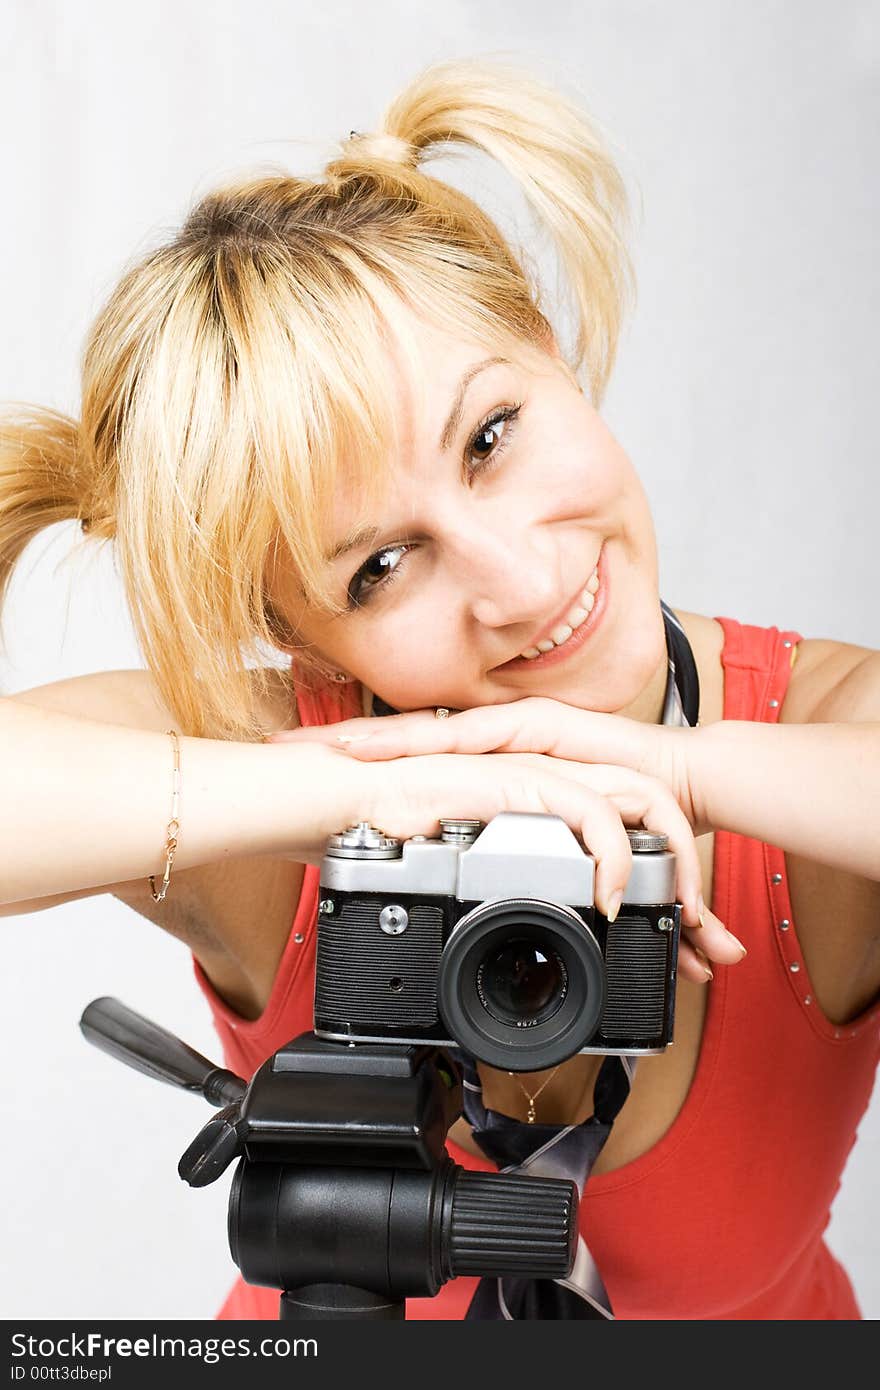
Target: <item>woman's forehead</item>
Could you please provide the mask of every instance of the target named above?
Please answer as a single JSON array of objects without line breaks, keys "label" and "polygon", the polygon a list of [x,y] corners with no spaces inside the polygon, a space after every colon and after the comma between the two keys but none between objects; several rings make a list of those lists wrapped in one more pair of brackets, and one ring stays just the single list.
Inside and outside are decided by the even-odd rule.
[{"label": "woman's forehead", "polygon": [[[450,451],[468,418],[468,400],[479,379],[496,380],[503,370],[527,365],[513,355],[473,341],[452,339],[450,335],[425,334],[422,341],[425,352],[417,358],[396,356],[393,369],[389,365],[389,417],[392,436],[385,443],[378,472],[370,486],[367,481],[367,469],[358,466],[356,444],[348,467],[333,494],[331,512],[325,524],[338,536],[356,526],[362,527],[365,509],[372,509],[407,480],[414,481],[432,474],[441,458]],[[339,550],[340,540],[331,542],[330,551]]]},{"label": "woman's forehead", "polygon": [[340,548],[342,534],[363,525],[365,510],[371,510],[401,482],[432,468],[452,446],[468,418],[468,407],[482,377],[490,387],[507,368],[534,376],[553,371],[557,365],[545,348],[502,331],[480,337],[417,317],[410,311],[402,309],[383,338],[383,369],[375,375],[386,394],[388,439],[382,440],[378,469],[362,462],[358,440],[350,441],[351,455],[344,461],[324,526],[332,533],[330,551]]},{"label": "woman's forehead", "polygon": [[418,314],[408,305],[400,304],[384,314],[382,346],[388,372],[388,383],[395,421],[420,419],[431,404],[438,414],[453,403],[465,377],[475,373],[477,368],[489,360],[508,361],[524,366],[537,361],[539,350],[502,327],[478,335],[466,328],[443,324],[427,316]]}]

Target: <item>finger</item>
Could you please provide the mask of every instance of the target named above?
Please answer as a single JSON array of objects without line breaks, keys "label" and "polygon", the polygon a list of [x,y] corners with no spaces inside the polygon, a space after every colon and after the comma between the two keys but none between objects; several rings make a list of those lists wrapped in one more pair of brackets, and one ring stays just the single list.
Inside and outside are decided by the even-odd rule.
[{"label": "finger", "polygon": [[728,965],[738,963],[746,957],[747,950],[716,914],[705,906],[699,857],[691,825],[673,793],[659,780],[622,768],[594,764],[586,768],[580,764],[556,760],[553,766],[564,769],[573,778],[587,778],[616,805],[625,825],[642,824],[649,832],[667,835],[670,851],[676,855],[676,895],[683,907],[683,928],[709,960]]},{"label": "finger", "polygon": [[527,700],[513,705],[491,706],[462,711],[443,719],[437,719],[433,711],[412,712],[371,721],[369,730],[358,731],[339,728],[340,741],[349,744],[348,733],[362,732],[369,736],[355,739],[346,750],[361,760],[384,760],[395,757],[428,755],[434,753],[460,753],[469,755],[500,750],[512,751],[514,747],[532,752],[531,742],[522,736],[521,727],[512,711]]},{"label": "finger", "polygon": [[[551,760],[542,754],[497,753],[487,766],[487,776],[496,760],[530,773],[535,778],[535,786],[543,786],[548,767],[556,780],[563,773],[565,780],[599,795],[599,803],[612,804],[618,813],[611,812],[611,819],[626,845],[625,876],[612,883],[607,881],[621,861],[608,858],[601,872],[602,885],[597,890],[597,901],[607,904],[615,893],[624,895],[631,868],[629,842],[620,820],[632,827],[643,825],[649,832],[667,835],[670,850],[676,857],[676,894],[683,907],[686,923],[698,929],[703,905],[700,866],[691,826],[672,792],[658,780],[622,767],[583,763],[555,758]],[[597,864],[597,882],[601,876]]]},{"label": "finger", "polygon": [[[629,794],[611,793],[608,799],[616,804],[624,822],[631,825],[641,823],[649,832],[666,835],[671,852],[676,856],[676,900],[681,902],[684,934],[708,960],[727,965],[737,964],[745,958],[747,950],[733,933],[729,932],[719,917],[704,905],[702,889],[702,872],[691,826],[674,797],[662,783],[621,769],[600,769],[594,766],[590,771],[602,771],[616,776],[627,775],[631,780]],[[690,978],[701,978],[697,968]]]},{"label": "finger", "polygon": [[625,768],[600,764],[585,765],[556,759],[553,767],[562,770],[574,780],[586,780],[614,804],[624,823],[631,827],[643,826],[649,833],[666,835],[669,849],[676,857],[676,900],[682,903],[684,923],[699,930],[703,908],[702,873],[692,828],[673,794],[666,785],[658,780]]},{"label": "finger", "polygon": [[713,971],[704,953],[681,937],[679,945],[678,962],[678,972],[680,977],[703,985],[713,978]]},{"label": "finger", "polygon": [[702,872],[691,826],[674,797],[661,783],[655,783],[656,791],[646,802],[641,821],[650,832],[667,834],[670,849],[676,856],[676,895],[682,904],[684,933],[707,959],[728,965],[739,963],[747,954],[746,949],[715,914],[705,907],[702,889]]},{"label": "finger", "polygon": [[[556,756],[576,758],[589,755],[574,723],[574,719],[584,719],[583,734],[588,732],[591,714],[554,701],[538,698],[527,698],[519,701],[462,710],[444,719],[437,719],[433,710],[417,711],[372,721],[368,737],[355,740],[349,751],[360,760],[381,760],[393,757],[448,753],[476,754],[495,751],[551,753]],[[611,716],[597,716],[601,721]],[[343,737],[350,731],[340,730]]]},{"label": "finger", "polygon": [[[596,862],[593,899],[598,910],[609,919],[617,916],[613,897],[623,895],[632,873],[632,853],[621,816],[612,799],[576,780],[544,772],[544,759],[516,755],[501,755],[477,766],[465,758],[398,759],[381,775],[370,819],[395,836],[436,832],[435,815],[474,817],[487,822],[502,811],[537,812],[559,816],[581,840]],[[703,983],[711,976],[707,954],[681,934],[678,965],[684,978]],[[742,958],[742,948],[731,951],[725,930],[717,918],[705,911],[707,939],[713,958],[730,963]],[[631,786],[628,808],[634,821],[644,816],[653,827],[655,821],[643,786],[636,788],[642,794],[636,798]],[[631,783],[652,781],[622,769],[597,769],[620,778],[625,775]],[[661,812],[660,833],[668,833],[669,817]],[[667,811],[682,814],[673,799]],[[674,843],[682,848],[677,834],[673,828]]]},{"label": "finger", "polygon": [[744,959],[747,953],[746,949],[733,933],[729,932],[719,917],[707,908],[703,909],[703,927],[697,930],[688,929],[687,934],[706,956],[709,960],[728,965],[738,963]]},{"label": "finger", "polygon": [[528,778],[512,783],[513,796],[507,810],[521,810],[525,800],[537,798],[538,809],[562,818],[580,838],[584,846],[595,860],[594,901],[599,911],[610,920],[616,919],[632,870],[632,852],[628,837],[619,815],[607,798],[585,786],[576,784],[573,780],[547,774],[536,778],[530,770]]},{"label": "finger", "polygon": [[612,899],[614,891],[622,891],[631,876],[632,852],[620,817],[608,799],[586,787],[527,765],[517,756],[500,755],[494,759],[437,756],[402,758],[368,770],[371,785],[363,802],[363,816],[386,833],[402,839],[414,834],[437,835],[439,818],[474,818],[486,824],[503,811],[558,815],[578,837],[595,860],[593,898],[599,911],[612,919],[616,915]]},{"label": "finger", "polygon": [[666,835],[669,851],[674,854],[676,862],[675,883],[676,899],[681,902],[684,924],[700,929],[701,921],[700,914],[703,909],[702,870],[691,826],[674,796],[665,785],[653,779],[633,774],[644,798],[640,814],[642,824],[649,833]]},{"label": "finger", "polygon": [[437,833],[425,824],[435,816],[476,818],[486,823],[501,812],[527,812],[559,816],[577,836],[595,860],[594,901],[600,912],[613,919],[616,914],[614,895],[621,901],[632,870],[632,850],[619,814],[609,799],[583,783],[546,770],[555,766],[552,760],[500,754],[490,759],[434,756],[399,759],[375,769],[374,822],[391,834]]},{"label": "finger", "polygon": [[308,742],[318,742],[339,748],[344,745],[343,740],[362,737],[368,734],[375,721],[368,718],[354,718],[349,720],[327,725],[313,725],[275,731],[266,739],[267,743]]},{"label": "finger", "polygon": [[657,728],[617,715],[585,710],[545,697],[529,697],[518,701],[463,710],[439,721],[432,710],[413,712],[373,721],[369,730],[339,730],[339,736],[349,754],[361,761],[380,761],[395,757],[444,753],[531,752],[587,762],[594,760],[638,768],[647,756],[649,743],[657,737]]}]

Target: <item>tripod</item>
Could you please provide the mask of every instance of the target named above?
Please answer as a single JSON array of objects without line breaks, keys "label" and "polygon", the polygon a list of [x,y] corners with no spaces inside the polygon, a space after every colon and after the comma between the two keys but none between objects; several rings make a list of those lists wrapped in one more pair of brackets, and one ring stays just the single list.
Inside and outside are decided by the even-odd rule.
[{"label": "tripod", "polygon": [[177,1172],[194,1188],[212,1183],[237,1159],[227,1211],[230,1254],[247,1282],[280,1289],[279,1317],[286,1320],[348,1319],[403,1320],[406,1297],[435,1296],[446,1281],[460,1275],[565,1278],[574,1264],[578,1191],[573,1183],[553,1179],[470,1172],[450,1160],[444,1145],[448,1129],[461,1113],[461,1071],[449,1052],[433,1047],[330,1043],[304,1032],[260,1066],[249,1083],[208,1060],[172,1034],[112,998],[100,998],[86,1007],[79,1024],[87,1040],[126,1064],[158,1080],[198,1093],[218,1109],[182,1155]]}]

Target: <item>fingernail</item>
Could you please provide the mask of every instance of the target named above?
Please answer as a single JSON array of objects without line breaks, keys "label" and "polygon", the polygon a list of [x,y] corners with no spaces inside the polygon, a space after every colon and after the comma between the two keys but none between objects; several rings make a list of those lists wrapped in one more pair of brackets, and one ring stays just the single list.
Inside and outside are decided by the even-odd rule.
[{"label": "fingernail", "polygon": [[747,953],[747,949],[735,935],[725,928],[726,933],[729,938],[740,950],[744,957]]},{"label": "fingernail", "polygon": [[705,911],[705,904],[702,895],[698,895],[696,905],[696,911],[700,927],[704,927],[705,925],[704,917]]},{"label": "fingernail", "polygon": [[619,910],[623,900],[623,893],[620,891],[616,891],[610,897],[606,914],[606,919],[609,924],[614,922],[618,916]]},{"label": "fingernail", "polygon": [[372,733],[363,735],[351,736],[344,736],[342,735],[336,736],[336,741],[346,744],[355,742],[364,741],[373,737]]}]

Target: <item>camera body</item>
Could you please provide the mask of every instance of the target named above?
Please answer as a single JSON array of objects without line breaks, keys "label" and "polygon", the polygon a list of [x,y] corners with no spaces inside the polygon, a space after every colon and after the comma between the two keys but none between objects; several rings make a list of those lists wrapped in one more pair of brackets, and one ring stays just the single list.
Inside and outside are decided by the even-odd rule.
[{"label": "camera body", "polygon": [[321,867],[315,993],[315,1034],[332,1041],[458,1046],[490,1066],[522,1072],[549,1068],[577,1053],[661,1053],[672,1041],[681,906],[675,902],[675,859],[664,836],[629,830],[633,868],[618,917],[611,925],[594,905],[595,860],[559,816],[507,811],[488,822],[441,820],[441,837],[395,840],[363,822],[330,839]]}]

